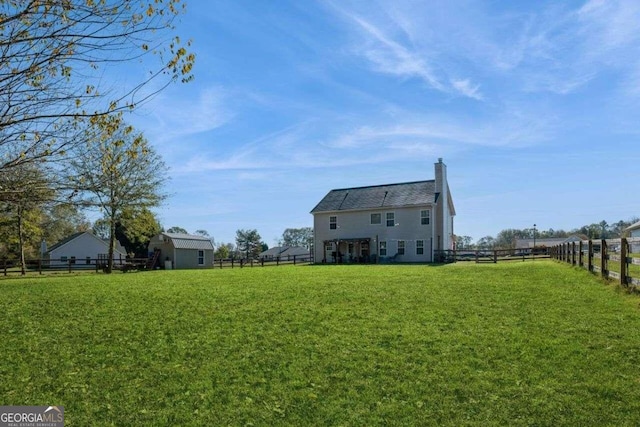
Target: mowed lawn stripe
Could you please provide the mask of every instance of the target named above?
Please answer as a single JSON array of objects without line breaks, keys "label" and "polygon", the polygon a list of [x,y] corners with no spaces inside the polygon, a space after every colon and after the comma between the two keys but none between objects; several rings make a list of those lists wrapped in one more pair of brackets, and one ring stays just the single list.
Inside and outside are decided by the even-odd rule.
[{"label": "mowed lawn stripe", "polygon": [[0,326],[4,336],[0,345],[0,403],[7,405],[65,405],[67,425],[165,425],[470,425],[634,425],[640,423],[640,372],[635,361],[640,345],[639,299],[604,284],[588,273],[548,261],[490,265],[462,264],[443,266],[308,266],[223,270],[155,272],[110,276],[96,275],[5,280],[0,283]]}]

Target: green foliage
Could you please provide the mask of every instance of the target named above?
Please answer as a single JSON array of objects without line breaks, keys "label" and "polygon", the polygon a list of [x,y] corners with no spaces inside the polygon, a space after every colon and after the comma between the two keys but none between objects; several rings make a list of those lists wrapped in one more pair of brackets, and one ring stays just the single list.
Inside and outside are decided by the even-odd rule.
[{"label": "green foliage", "polygon": [[239,229],[236,233],[236,245],[238,249],[247,259],[252,258],[256,258],[262,250],[262,240],[260,235],[256,229],[247,230],[243,229]]},{"label": "green foliage", "polygon": [[152,237],[160,233],[162,228],[156,216],[148,208],[137,208],[129,207],[122,210],[116,223],[115,235],[117,239],[125,248],[128,254],[132,254],[136,257],[147,257],[148,253],[148,245]]},{"label": "green foliage", "polygon": [[486,265],[462,264],[443,266],[327,266],[152,272],[141,274],[67,276],[0,281],[0,328],[3,332],[0,362],[0,401],[32,405],[53,401],[64,406],[69,425],[129,425],[533,425],[640,425],[640,398],[636,357],[640,333],[639,297],[617,292],[586,272],[551,262]]},{"label": "green foliage", "polygon": [[230,258],[231,254],[231,252],[228,245],[226,244],[222,244],[218,246],[217,246],[215,251],[214,253],[214,257],[216,260],[221,259],[226,259]]},{"label": "green foliage", "polygon": [[284,231],[279,243],[282,246],[297,246],[307,248],[313,247],[313,228],[309,227],[304,227],[302,228],[288,228]]},{"label": "green foliage", "polygon": [[[64,158],[71,148],[84,142],[78,130],[83,119],[132,109],[173,81],[191,81],[195,55],[187,50],[191,42],[182,43],[179,37],[172,36],[174,19],[184,11],[184,5],[178,0],[161,0],[149,3],[125,0],[99,1],[0,1],[0,32],[2,36],[0,55],[0,131],[0,170],[22,164]],[[113,87],[105,86],[102,71],[97,71],[102,67],[116,73],[119,67],[133,62],[143,69],[138,73],[145,77],[128,87]],[[158,61],[154,64],[148,61],[151,57]]]},{"label": "green foliage", "polygon": [[189,234],[187,230],[181,227],[177,226],[172,226],[174,227],[170,227],[167,231],[168,233],[185,234]]},{"label": "green foliage", "polygon": [[[82,203],[86,206],[91,206],[100,208],[108,221],[109,229],[109,252],[108,259],[112,260],[117,221],[128,212],[142,212],[142,209],[158,206],[166,197],[163,191],[163,186],[167,178],[166,165],[141,133],[134,132],[132,127],[123,122],[121,114],[107,116],[92,118],[92,127],[86,130],[91,142],[70,163],[69,180],[81,193]],[[110,262],[106,271],[112,270]]]}]

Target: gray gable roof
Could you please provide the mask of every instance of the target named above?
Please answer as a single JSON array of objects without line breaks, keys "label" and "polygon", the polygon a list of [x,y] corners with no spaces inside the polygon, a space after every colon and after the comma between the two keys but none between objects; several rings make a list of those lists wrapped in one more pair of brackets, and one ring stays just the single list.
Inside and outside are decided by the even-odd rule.
[{"label": "gray gable roof", "polygon": [[640,221],[639,221],[635,223],[626,228],[624,231],[631,231],[640,228]]},{"label": "gray gable roof", "polygon": [[174,248],[179,249],[213,250],[214,250],[213,245],[209,237],[175,233],[161,233],[169,238],[170,238],[173,244]]},{"label": "gray gable roof", "polygon": [[50,252],[68,243],[81,235],[85,233],[86,232],[77,232],[67,237],[48,248],[47,252]]},{"label": "gray gable roof", "polygon": [[331,190],[310,213],[364,209],[387,208],[432,204],[436,201],[435,180],[422,181],[374,186],[339,189]]}]

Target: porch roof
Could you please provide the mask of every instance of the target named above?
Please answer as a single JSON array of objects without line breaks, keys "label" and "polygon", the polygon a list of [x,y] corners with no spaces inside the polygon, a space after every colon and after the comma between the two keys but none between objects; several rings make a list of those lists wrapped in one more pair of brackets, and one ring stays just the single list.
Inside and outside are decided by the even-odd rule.
[{"label": "porch roof", "polygon": [[337,242],[335,241],[342,242],[368,242],[372,240],[372,238],[368,237],[364,237],[362,238],[340,238],[328,239],[323,241],[324,243],[331,242]]}]

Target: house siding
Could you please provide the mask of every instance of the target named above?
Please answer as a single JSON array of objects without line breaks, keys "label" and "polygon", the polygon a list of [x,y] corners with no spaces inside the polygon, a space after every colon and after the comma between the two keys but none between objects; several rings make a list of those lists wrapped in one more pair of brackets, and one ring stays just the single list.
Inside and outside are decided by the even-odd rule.
[{"label": "house siding", "polygon": [[[378,256],[378,242],[383,241],[387,242],[387,257],[393,257],[397,252],[398,241],[402,239],[405,243],[405,255],[396,255],[395,262],[432,262],[431,248],[432,242],[432,224],[425,225],[421,224],[421,210],[429,210],[433,216],[433,205],[425,206],[415,206],[353,211],[325,212],[314,214],[314,221],[315,240],[314,249],[314,258],[316,262],[332,262],[331,251],[325,251],[325,242],[346,239],[369,239],[369,254]],[[372,213],[380,213],[382,217],[381,224],[370,225],[370,217]],[[386,215],[389,211],[394,213],[394,221],[397,225],[390,227],[386,225]],[[424,240],[424,252],[421,256],[416,254],[416,240]],[[330,229],[330,216],[337,216],[337,229]],[[341,251],[345,257],[349,256],[347,243],[342,242]],[[354,252],[358,249],[354,247]]]},{"label": "house siding", "polygon": [[[52,267],[68,265],[69,260],[74,256],[76,260],[74,265],[79,266],[86,265],[86,257],[91,258],[91,263],[94,267],[99,254],[108,254],[108,244],[95,236],[87,233],[84,233],[57,248],[53,249],[48,253],[48,258]],[[126,258],[126,254],[114,249],[114,263],[124,262]],[[61,257],[67,257],[67,261],[60,261]]]}]

